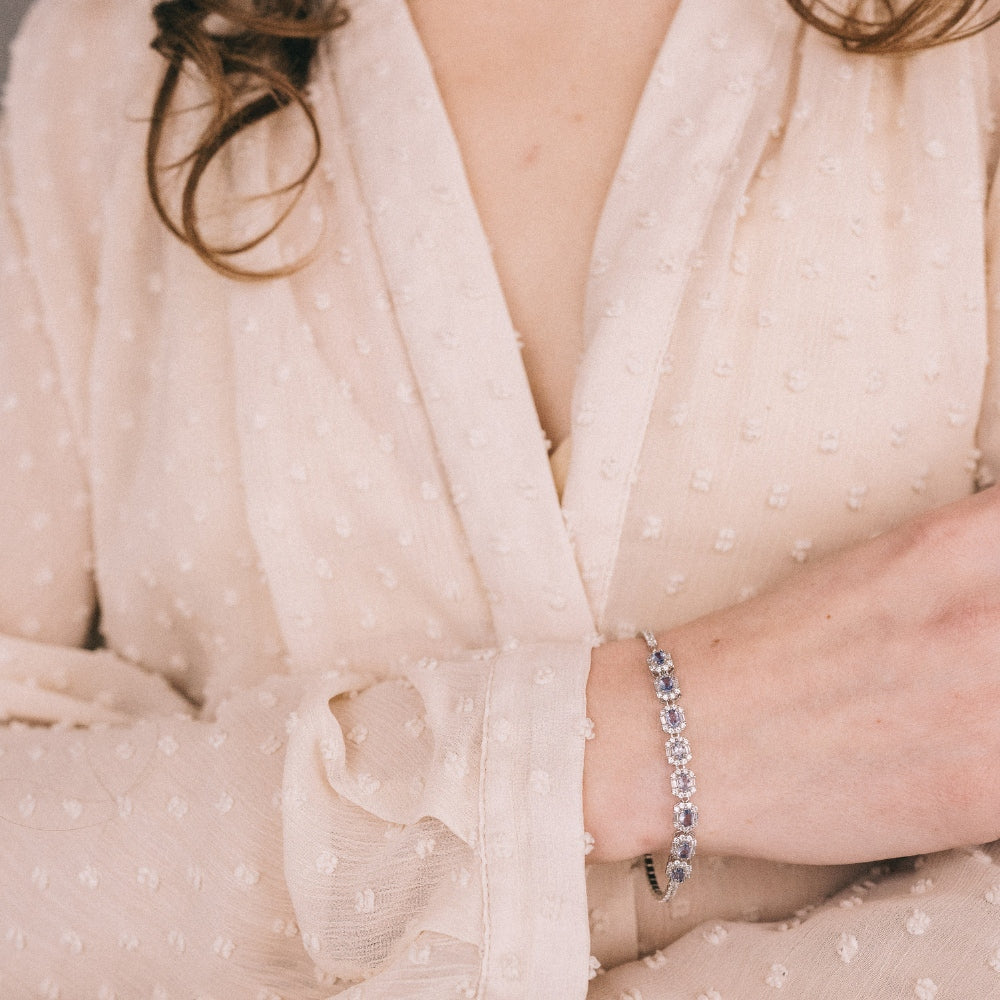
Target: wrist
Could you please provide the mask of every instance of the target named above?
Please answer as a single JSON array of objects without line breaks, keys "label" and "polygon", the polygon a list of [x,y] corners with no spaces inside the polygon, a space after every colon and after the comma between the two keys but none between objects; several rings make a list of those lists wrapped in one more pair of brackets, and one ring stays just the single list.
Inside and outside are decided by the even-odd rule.
[{"label": "wrist", "polygon": [[587,831],[595,838],[591,860],[614,861],[632,858],[670,846],[673,830],[673,799],[670,787],[670,769],[664,755],[663,734],[659,721],[659,707],[646,662],[648,651],[641,638],[606,643],[593,651],[587,689],[588,714],[594,726],[594,736],[587,742],[584,772],[584,815]]}]

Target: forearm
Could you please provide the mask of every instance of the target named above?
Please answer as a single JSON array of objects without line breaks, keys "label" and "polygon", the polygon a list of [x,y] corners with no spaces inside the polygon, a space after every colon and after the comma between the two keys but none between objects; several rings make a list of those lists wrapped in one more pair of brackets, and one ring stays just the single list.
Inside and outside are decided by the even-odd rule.
[{"label": "forearm", "polygon": [[658,706],[646,662],[646,647],[641,639],[608,642],[593,649],[587,687],[587,712],[593,726],[593,736],[586,744],[583,791],[585,829],[594,839],[591,861],[616,861],[659,849],[670,840],[672,813],[668,766],[663,754],[663,735],[658,722]]},{"label": "forearm", "polygon": [[[1000,835],[1000,804],[980,793],[1000,755],[1000,723],[993,708],[1000,696],[995,660],[1000,643],[1000,563],[995,556],[1000,494],[988,491],[922,517],[813,567],[766,594],[659,635],[677,664],[698,780],[698,853],[736,854],[806,864],[853,863],[989,841]],[[596,735],[588,746],[584,788],[586,823],[596,842],[595,857],[606,860],[623,859],[665,846],[672,834],[671,797],[656,704],[640,640],[607,645],[595,651],[587,700]]]}]

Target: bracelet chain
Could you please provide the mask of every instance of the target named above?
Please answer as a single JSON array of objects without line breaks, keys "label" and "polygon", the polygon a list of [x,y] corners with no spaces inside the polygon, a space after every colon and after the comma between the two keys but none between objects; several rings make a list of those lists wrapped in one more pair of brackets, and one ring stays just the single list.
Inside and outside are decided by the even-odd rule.
[{"label": "bracelet chain", "polygon": [[646,854],[643,858],[643,865],[651,891],[663,902],[672,899],[682,884],[690,878],[696,842],[693,832],[698,822],[698,809],[690,800],[696,789],[695,775],[689,766],[692,755],[689,740],[681,735],[687,724],[684,710],[678,703],[680,691],[671,654],[661,649],[652,631],[644,630],[641,634],[649,650],[647,664],[652,675],[657,699],[661,702],[660,715],[661,728],[667,736],[665,747],[667,761],[675,768],[670,777],[672,793],[677,800],[673,808],[674,830],[670,856],[664,871],[666,889],[660,887],[652,855]]}]

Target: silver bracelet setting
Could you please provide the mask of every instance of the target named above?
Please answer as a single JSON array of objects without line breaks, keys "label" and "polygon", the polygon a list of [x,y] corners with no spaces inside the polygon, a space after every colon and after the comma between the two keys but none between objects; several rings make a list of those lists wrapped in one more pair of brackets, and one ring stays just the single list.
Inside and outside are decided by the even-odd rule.
[{"label": "silver bracelet setting", "polygon": [[661,649],[652,631],[644,630],[641,634],[649,650],[647,664],[653,677],[655,694],[661,703],[660,716],[661,728],[666,735],[665,750],[667,760],[674,768],[670,778],[672,795],[678,800],[673,808],[675,834],[672,841],[670,858],[664,872],[666,887],[660,888],[652,855],[646,854],[643,859],[647,880],[653,893],[663,902],[671,900],[682,884],[690,878],[696,842],[693,832],[698,822],[698,808],[690,802],[696,790],[695,774],[688,766],[692,757],[691,747],[687,738],[681,735],[687,725],[684,710],[678,703],[680,691],[671,654]]}]

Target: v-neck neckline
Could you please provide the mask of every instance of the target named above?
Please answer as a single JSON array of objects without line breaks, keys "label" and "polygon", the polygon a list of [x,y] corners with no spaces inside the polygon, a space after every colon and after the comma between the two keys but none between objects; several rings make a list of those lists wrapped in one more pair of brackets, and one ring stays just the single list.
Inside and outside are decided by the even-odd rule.
[{"label": "v-neck neckline", "polygon": [[403,0],[428,66],[481,223],[487,234],[509,317],[523,344],[522,355],[541,422],[554,448],[569,442],[573,384],[584,341],[583,306],[597,228],[608,205],[610,191],[654,64],[657,60],[680,0],[643,0],[611,19],[606,8],[585,4],[577,9],[547,0],[512,9],[475,1],[461,10],[419,0]]},{"label": "v-neck neckline", "polygon": [[[775,18],[762,18],[757,0],[721,0],[721,9],[708,16],[694,0],[680,0],[635,112],[619,166],[602,209],[586,296],[584,351],[573,396],[572,450],[562,502],[557,494],[539,420],[511,317],[468,181],[460,149],[424,46],[404,0],[357,0],[350,25],[333,36],[321,82],[332,82],[347,134],[393,308],[434,433],[440,457],[493,606],[500,636],[546,636],[591,631],[604,605],[629,493],[686,270],[646,281],[647,266],[635,262],[664,231],[641,222],[658,188],[683,181],[686,196],[670,202],[669,236],[682,260],[696,249],[712,206],[712,185],[701,183],[688,193],[690,161],[696,157],[703,175],[721,174],[745,119],[753,87],[706,132],[692,139],[671,124],[686,112],[701,114],[717,102],[724,80],[762,71],[773,44]],[[721,33],[730,45],[712,79],[671,81],[669,67],[699,45],[709,53]],[[587,552],[574,552],[570,535],[582,516],[588,523]]]}]

